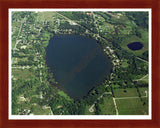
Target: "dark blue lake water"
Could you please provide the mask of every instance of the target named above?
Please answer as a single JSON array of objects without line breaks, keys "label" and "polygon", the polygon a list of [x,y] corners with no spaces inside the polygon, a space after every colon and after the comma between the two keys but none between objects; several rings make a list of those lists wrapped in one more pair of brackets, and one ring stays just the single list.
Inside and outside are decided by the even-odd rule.
[{"label": "dark blue lake water", "polygon": [[68,94],[70,96],[74,98],[81,98],[87,94],[89,90],[105,79],[106,76],[110,74],[112,66],[110,61],[108,57],[104,54],[98,43],[96,41],[89,38],[83,36],[71,35],[54,35],[50,40],[49,44],[46,49],[46,60],[47,64],[53,72],[56,80],[64,89]]},{"label": "dark blue lake water", "polygon": [[142,49],[143,48],[143,44],[139,42],[135,42],[131,43],[127,45],[129,49],[133,50],[133,51]]}]

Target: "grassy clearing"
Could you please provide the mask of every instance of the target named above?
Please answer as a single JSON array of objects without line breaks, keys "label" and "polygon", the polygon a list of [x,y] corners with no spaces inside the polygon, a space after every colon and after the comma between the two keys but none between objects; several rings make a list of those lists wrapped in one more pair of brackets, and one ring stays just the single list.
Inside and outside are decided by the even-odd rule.
[{"label": "grassy clearing", "polygon": [[102,115],[115,115],[116,113],[116,112],[113,100],[112,95],[104,95],[103,100],[102,98],[103,102],[104,103],[100,103],[100,107]]},{"label": "grassy clearing", "polygon": [[115,26],[109,23],[105,22],[104,21],[104,25],[112,28]]},{"label": "grassy clearing", "polygon": [[[125,89],[114,89],[113,91],[116,98],[125,97],[138,97],[139,96],[137,92],[137,89],[135,88],[129,88]],[[125,93],[125,91],[126,91],[126,92]]]},{"label": "grassy clearing", "polygon": [[121,66],[124,68],[128,67],[128,65],[127,60],[125,61],[123,61]]},{"label": "grassy clearing", "polygon": [[[148,101],[147,99],[149,98],[142,98],[142,102],[140,99],[141,98],[136,98],[134,99],[116,99],[116,103],[118,108],[119,114],[120,115],[147,115],[148,113]],[[145,101],[145,105],[144,103]]]},{"label": "grassy clearing", "polygon": [[21,58],[17,58],[17,62],[22,61],[28,61],[28,57],[25,57]]},{"label": "grassy clearing", "polygon": [[112,84],[110,85],[114,88],[119,88],[121,86],[117,84]]},{"label": "grassy clearing", "polygon": [[125,26],[127,27],[123,27],[123,29],[118,30],[121,32],[119,33],[123,35],[127,35],[132,31],[132,27],[130,26]]},{"label": "grassy clearing", "polygon": [[141,87],[143,88],[139,88],[139,89],[141,96],[146,96],[145,90],[146,92],[147,90],[147,97],[149,94],[148,95],[149,91],[148,93],[148,87]]},{"label": "grassy clearing", "polygon": [[34,112],[31,112],[35,115],[51,115],[51,109],[49,108],[45,108],[38,106],[40,105],[34,105],[36,106],[32,107],[32,111]]},{"label": "grassy clearing", "polygon": [[[128,36],[126,39],[121,42],[121,47],[129,52],[131,52],[137,56],[141,56],[144,52],[148,50],[148,32],[147,31],[140,28],[139,29],[139,30],[141,34],[142,37],[140,38],[135,35]],[[134,51],[130,50],[127,46],[130,42],[131,44],[133,42],[141,42],[143,44],[143,48],[140,50]]]},{"label": "grassy clearing", "polygon": [[54,17],[58,17],[60,16],[55,13],[57,12],[49,12],[45,11],[47,12],[38,12],[37,15],[38,13],[37,20],[38,21],[54,21]]},{"label": "grassy clearing", "polygon": [[15,39],[13,42],[12,40],[11,46],[13,50],[14,48],[16,43]]},{"label": "grassy clearing", "polygon": [[105,21],[103,26],[102,24],[101,27],[102,31],[109,33],[113,33],[111,34],[115,33],[114,26],[106,22]]},{"label": "grassy clearing", "polygon": [[31,78],[35,75],[33,73],[28,70],[30,69],[12,69],[12,72],[13,78],[17,80],[18,79],[26,80]]},{"label": "grassy clearing", "polygon": [[149,36],[149,32],[148,34],[147,30],[145,30],[141,28],[139,30],[140,32],[142,37],[141,38],[144,42],[148,43]]},{"label": "grassy clearing", "polygon": [[19,102],[18,105],[20,109],[27,112],[29,110],[30,110],[32,114],[37,115],[51,115],[51,109],[49,107],[45,106],[41,106],[36,103],[32,104],[30,102],[27,98],[24,100],[20,100],[19,98]]},{"label": "grassy clearing", "polygon": [[36,13],[38,14],[37,20],[44,21],[53,21],[53,17],[55,13],[56,12],[40,12]]},{"label": "grassy clearing", "polygon": [[63,91],[59,91],[58,94],[68,100],[71,100],[69,96],[65,93]]},{"label": "grassy clearing", "polygon": [[[95,115],[95,113],[93,112],[89,112],[89,108],[92,106],[86,106],[84,115]],[[92,108],[95,110],[95,107]]]}]

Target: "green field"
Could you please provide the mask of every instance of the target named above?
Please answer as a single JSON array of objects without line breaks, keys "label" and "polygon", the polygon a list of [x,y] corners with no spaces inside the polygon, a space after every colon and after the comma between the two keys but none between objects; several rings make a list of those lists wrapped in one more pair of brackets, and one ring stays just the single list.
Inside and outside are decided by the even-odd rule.
[{"label": "green field", "polygon": [[138,97],[139,96],[137,92],[137,89],[135,88],[128,88],[126,89],[115,89],[113,90],[115,97],[115,98],[126,97]]},{"label": "green field", "polygon": [[130,99],[116,99],[116,103],[118,108],[119,115],[147,115],[148,113],[148,98],[142,98],[142,102],[140,99],[141,98],[134,98]]},{"label": "green field", "polygon": [[101,113],[104,115],[115,115],[116,113],[114,104],[113,100],[112,95],[104,95],[103,100],[102,98],[103,102],[103,103],[98,104],[100,105]]}]

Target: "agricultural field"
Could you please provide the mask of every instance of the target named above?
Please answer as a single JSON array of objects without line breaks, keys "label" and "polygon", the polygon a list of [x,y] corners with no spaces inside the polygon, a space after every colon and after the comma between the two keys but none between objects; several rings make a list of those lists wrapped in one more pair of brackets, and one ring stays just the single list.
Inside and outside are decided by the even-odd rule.
[{"label": "agricultural field", "polygon": [[115,89],[113,90],[115,97],[115,98],[126,97],[138,97],[137,89],[135,88],[128,88],[126,89]]},{"label": "agricultural field", "polygon": [[139,89],[139,93],[136,88],[119,89],[115,89],[114,92],[116,103],[116,104],[118,108],[119,115],[142,115],[140,114],[144,115],[148,114],[148,88],[146,87],[137,88]]},{"label": "agricultural field", "polygon": [[141,102],[141,99],[139,98],[133,98],[131,99],[116,99],[116,101],[118,109],[119,115],[147,115],[148,113],[148,104],[147,100],[148,102],[147,98],[143,98]]}]

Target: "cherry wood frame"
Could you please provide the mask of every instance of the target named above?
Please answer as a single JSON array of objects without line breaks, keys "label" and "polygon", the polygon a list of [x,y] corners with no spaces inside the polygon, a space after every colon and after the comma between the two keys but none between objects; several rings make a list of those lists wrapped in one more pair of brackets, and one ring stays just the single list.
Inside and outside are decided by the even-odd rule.
[{"label": "cherry wood frame", "polygon": [[[51,0],[39,0],[41,1],[35,0],[30,1],[28,0],[0,0],[0,128],[26,128],[30,127],[37,128],[75,128],[73,127],[82,128],[98,128],[103,127],[101,128],[114,127],[119,128],[134,127],[141,128],[139,127],[146,128],[159,128],[160,126],[160,79],[159,81],[160,75],[160,70],[159,66],[160,62],[159,52],[160,44],[159,46],[160,40],[159,42],[160,31],[159,33],[160,27],[160,0]],[[8,120],[8,85],[9,84],[8,79],[8,70],[9,72],[8,65],[8,26],[8,8],[151,8],[152,10],[152,119],[150,120]]]}]

